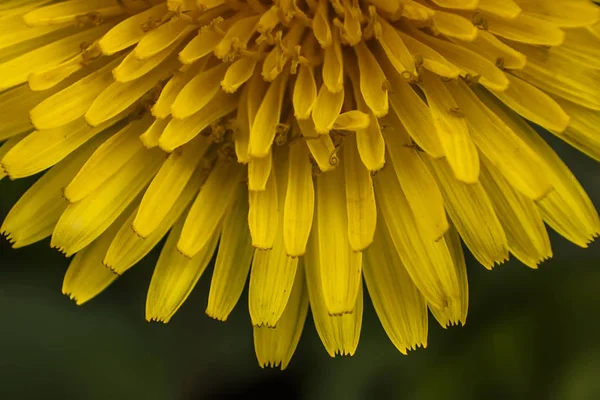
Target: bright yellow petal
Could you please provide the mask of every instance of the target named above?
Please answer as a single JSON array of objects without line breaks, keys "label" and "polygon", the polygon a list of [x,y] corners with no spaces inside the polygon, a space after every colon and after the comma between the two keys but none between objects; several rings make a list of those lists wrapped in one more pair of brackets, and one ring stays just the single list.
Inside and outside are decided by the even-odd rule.
[{"label": "bright yellow petal", "polygon": [[235,202],[230,210],[226,214],[222,223],[222,230],[219,247],[211,282],[206,314],[218,320],[225,321],[239,299],[245,286],[255,249],[251,245],[251,239],[247,224],[248,206],[247,193],[244,187],[239,187]]},{"label": "bright yellow petal", "polygon": [[214,253],[219,238],[220,228],[214,231],[200,250],[191,258],[184,256],[176,247],[183,225],[182,219],[171,231],[158,259],[149,287],[146,302],[146,320],[151,321],[157,321],[167,323],[185,301],[208,265]]},{"label": "bright yellow petal", "polygon": [[378,225],[373,244],[365,253],[364,275],[366,284],[376,312],[388,336],[398,350],[404,354],[409,350],[427,346],[428,319],[427,306],[425,300],[412,281],[397,253],[384,223]]},{"label": "bright yellow petal", "polygon": [[263,367],[267,366],[274,367],[280,366],[282,370],[286,369],[293,355],[301,336],[308,310],[308,297],[303,270],[300,268],[291,290],[290,298],[284,311],[276,327],[272,328],[268,327],[253,327],[254,343],[257,358],[260,366]]}]

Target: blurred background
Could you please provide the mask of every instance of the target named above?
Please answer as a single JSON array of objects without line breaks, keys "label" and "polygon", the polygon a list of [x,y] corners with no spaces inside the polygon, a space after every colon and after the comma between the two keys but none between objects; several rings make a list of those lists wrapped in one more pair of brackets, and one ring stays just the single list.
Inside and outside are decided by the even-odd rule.
[{"label": "blurred background", "polygon": [[[14,251],[6,240],[0,239],[0,399],[60,398],[66,400],[152,400],[233,399],[250,397],[302,399],[568,399],[583,400],[600,399],[600,250],[599,241],[582,250],[551,232],[554,256],[534,272],[515,260],[488,272],[469,257],[470,311],[466,327],[444,330],[431,318],[428,347],[402,356],[387,338],[370,303],[366,300],[361,340],[355,356],[331,359],[322,347],[310,316],[295,354],[287,371],[260,369],[254,356],[252,333],[244,295],[227,323],[214,321],[204,314],[210,279],[210,267],[186,303],[168,325],[144,321],[145,296],[158,251],[154,251],[97,298],[79,308],[61,293],[62,278],[69,262],[45,242]],[[598,164],[552,137],[545,136],[575,173],[600,210],[600,170]],[[13,182],[0,181],[0,221],[35,178]]]}]

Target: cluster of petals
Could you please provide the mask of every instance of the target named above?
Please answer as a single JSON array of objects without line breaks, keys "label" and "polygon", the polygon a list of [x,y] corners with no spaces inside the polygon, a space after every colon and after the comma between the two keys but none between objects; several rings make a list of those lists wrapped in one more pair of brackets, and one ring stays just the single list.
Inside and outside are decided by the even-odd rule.
[{"label": "cluster of petals", "polygon": [[553,255],[546,225],[583,248],[600,233],[600,222],[594,206],[574,176],[532,126],[546,130],[600,161],[600,6],[584,0],[3,0],[0,9],[0,177],[23,178],[45,171],[13,207],[0,229],[17,248],[51,237],[51,246],[72,258],[62,290],[80,305],[93,298],[145,256],[166,237],[147,292],[146,319],[167,322],[179,309],[215,256],[206,313],[217,320],[226,320],[248,284],[248,303],[259,364],[286,367],[292,357],[310,309],[318,333],[329,355],[354,353],[359,342],[365,289],[390,340],[403,353],[427,344],[429,310],[443,327],[466,323],[468,292],[463,246],[488,270],[512,256],[533,269]]}]

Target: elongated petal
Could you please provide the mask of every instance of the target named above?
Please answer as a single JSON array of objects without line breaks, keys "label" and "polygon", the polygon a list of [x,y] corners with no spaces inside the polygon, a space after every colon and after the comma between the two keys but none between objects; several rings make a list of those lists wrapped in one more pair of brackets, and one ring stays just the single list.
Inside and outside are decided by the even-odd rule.
[{"label": "elongated petal", "polygon": [[276,327],[272,328],[266,327],[253,327],[255,352],[260,366],[279,367],[283,370],[288,366],[293,354],[300,339],[308,311],[308,295],[303,271],[301,267],[298,272],[292,288],[290,298],[284,311]]},{"label": "elongated petal", "polygon": [[348,222],[348,237],[350,245],[354,251],[361,251],[367,248],[372,242],[376,227],[377,215],[373,185],[370,172],[362,163],[356,147],[356,140],[353,136],[344,140],[343,157],[344,176],[346,183],[346,207]]},{"label": "elongated petal", "polygon": [[220,229],[216,229],[204,246],[191,259],[180,253],[176,246],[183,227],[182,219],[172,230],[162,250],[151,280],[146,301],[146,320],[167,323],[185,301],[195,286],[211,259],[218,241]]},{"label": "elongated petal", "polygon": [[306,144],[300,142],[290,146],[287,190],[285,197],[283,220],[283,237],[286,249],[288,255],[294,257],[304,255],[308,239],[313,222],[315,195],[312,174],[312,170],[309,159],[309,153]]},{"label": "elongated petal", "polygon": [[248,206],[247,194],[245,188],[239,187],[235,202],[230,210],[226,214],[222,224],[222,230],[219,247],[211,282],[206,313],[211,317],[223,321],[227,319],[241,295],[245,285],[255,249],[251,245],[251,239],[247,224]]},{"label": "elongated petal", "polygon": [[458,281],[450,253],[444,240],[434,241],[422,238],[419,233],[418,222],[412,214],[409,205],[392,168],[383,168],[374,178],[376,198],[381,213],[397,251],[409,274],[428,302],[440,308],[450,305],[459,295],[459,288]]},{"label": "elongated petal", "polygon": [[384,223],[378,225],[373,244],[365,253],[364,275],[366,284],[378,316],[388,336],[398,350],[404,354],[409,350],[427,346],[427,333],[428,329],[427,308],[425,300],[412,281],[398,255]]},{"label": "elongated petal", "polygon": [[107,252],[103,262],[110,269],[117,274],[121,275],[135,264],[151,251],[171,228],[187,208],[200,188],[202,181],[198,175],[196,179],[192,180],[188,183],[164,217],[152,232],[147,237],[140,237],[132,228],[132,224],[139,210],[134,211],[115,236]]},{"label": "elongated petal", "polygon": [[339,315],[351,312],[354,308],[360,285],[362,265],[362,252],[353,252],[347,236],[338,233],[348,231],[348,216],[345,211],[346,205],[343,170],[340,168],[336,168],[331,171],[320,175],[317,179],[317,228],[319,232],[319,260],[318,269],[321,276],[325,304],[328,312],[332,315]]},{"label": "elongated petal", "polygon": [[465,325],[468,311],[469,301],[469,291],[466,266],[461,242],[459,234],[455,227],[451,225],[444,238],[446,242],[451,255],[456,272],[459,284],[459,297],[454,299],[452,303],[448,307],[441,309],[429,304],[429,308],[440,325],[445,328],[452,325]]},{"label": "elongated petal", "polygon": [[69,266],[63,280],[62,292],[66,295],[78,305],[82,305],[99,294],[118,278],[118,275],[114,273],[103,265],[103,260],[107,250],[115,235],[124,221],[126,220],[127,212],[125,212],[97,239],[84,249],[76,254]]},{"label": "elongated petal", "polygon": [[146,117],[129,124],[102,144],[91,156],[74,178],[64,189],[64,195],[66,199],[72,203],[79,201],[87,196],[99,187],[122,167],[139,152],[144,150],[139,135],[150,125],[151,117]]},{"label": "elongated petal", "polygon": [[500,264],[508,259],[508,246],[505,233],[486,192],[479,182],[471,184],[465,184],[454,179],[448,164],[445,160],[432,160],[429,164],[437,177],[445,202],[446,208],[450,217],[457,228],[466,244],[480,263],[490,270],[496,263]]},{"label": "elongated petal", "polygon": [[464,82],[458,81],[450,85],[451,91],[467,121],[472,139],[478,147],[500,171],[514,187],[528,197],[535,200],[544,197],[552,189],[552,185],[543,173],[539,156],[521,139],[493,112],[487,108]]},{"label": "elongated petal", "polygon": [[226,211],[233,202],[236,189],[240,185],[243,172],[243,168],[235,163],[223,163],[215,166],[202,187],[191,208],[185,220],[181,235],[176,248],[187,257],[192,257],[206,247],[208,242],[213,238]]},{"label": "elongated petal", "polygon": [[57,248],[68,256],[82,249],[103,233],[108,227],[138,195],[157,171],[163,160],[162,155],[155,151],[142,150],[97,190],[94,196],[90,196],[82,201],[69,205],[59,220],[52,234],[51,246]]},{"label": "elongated petal", "polygon": [[484,187],[507,236],[508,249],[521,261],[532,268],[536,268],[539,263],[552,256],[552,252],[548,235],[541,216],[537,210],[534,202],[514,190],[500,173],[484,159],[484,172],[481,178],[481,182]]},{"label": "elongated petal", "polygon": [[[387,130],[385,136],[390,162],[393,168],[411,209],[418,221],[421,234],[426,239],[435,241],[442,237],[448,228],[448,223],[443,199],[437,183],[418,153],[411,145],[409,136],[399,122],[393,124],[395,131]],[[392,117],[391,113],[388,117]]]},{"label": "elongated petal", "polygon": [[39,241],[51,235],[57,222],[69,204],[62,196],[62,189],[75,175],[88,158],[101,142],[100,140],[93,140],[74,153],[70,155],[47,172],[23,194],[11,209],[5,219],[0,230],[13,244],[14,249]]},{"label": "elongated petal", "polygon": [[331,357],[338,355],[354,355],[358,345],[362,325],[363,307],[363,293],[362,284],[360,284],[355,304],[350,312],[342,315],[334,316],[330,314],[326,306],[320,269],[320,257],[318,228],[314,226],[310,236],[305,263],[306,279],[313,319],[318,334],[326,350]]}]

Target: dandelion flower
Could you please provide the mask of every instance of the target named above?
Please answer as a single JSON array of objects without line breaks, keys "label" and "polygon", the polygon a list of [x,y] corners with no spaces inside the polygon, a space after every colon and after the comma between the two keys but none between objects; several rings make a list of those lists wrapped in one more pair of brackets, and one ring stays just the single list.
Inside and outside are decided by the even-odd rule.
[{"label": "dandelion flower", "polygon": [[595,159],[600,159],[600,7],[590,0],[504,0],[4,0],[0,6],[0,128],[2,176],[17,179],[46,171],[12,208],[1,229],[16,248],[50,237],[52,246],[72,258],[62,290],[80,305],[98,294],[152,250],[166,236],[147,294],[146,319],[166,322],[175,315],[216,253],[206,314],[225,321],[249,282],[249,310],[259,364],[286,367],[299,341],[309,306],[320,338],[330,356],[356,352],[363,313],[363,277],[378,316],[391,341],[403,353],[427,344],[428,310],[443,327],[466,323],[468,288],[462,244],[488,269],[507,260],[510,254],[532,269],[552,254],[545,224],[583,248],[600,233],[599,218],[589,198],[563,162],[529,124],[544,128]]}]

